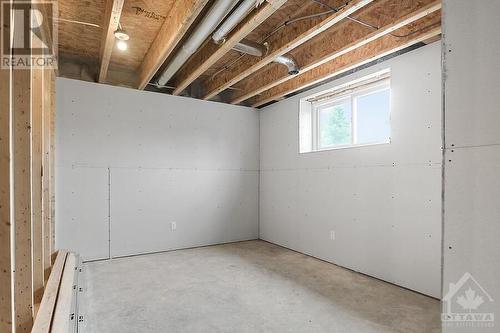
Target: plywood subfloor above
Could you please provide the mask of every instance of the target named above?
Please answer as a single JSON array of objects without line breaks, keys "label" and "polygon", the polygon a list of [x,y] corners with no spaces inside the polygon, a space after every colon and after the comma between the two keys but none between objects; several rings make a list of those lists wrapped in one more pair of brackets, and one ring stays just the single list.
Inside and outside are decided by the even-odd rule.
[{"label": "plywood subfloor above", "polygon": [[[259,58],[234,52],[227,43],[216,46],[208,40],[200,47],[163,88],[156,89],[147,84],[157,78],[216,0],[125,0],[119,17],[121,26],[130,36],[127,52],[118,50],[112,38],[104,44],[104,30],[110,18],[106,11],[106,0],[59,0],[59,27],[60,75],[85,80],[97,81],[97,77],[102,77],[101,81],[109,84],[156,91],[243,105],[262,105],[255,102],[256,96],[270,95],[262,100],[270,103],[287,95],[271,93],[271,89],[293,78],[286,78],[287,72],[283,66],[271,62],[276,56],[285,55],[293,57],[301,70],[300,77],[317,64],[352,44],[367,39],[370,35],[387,27],[403,16],[419,12],[431,6],[433,10],[426,13],[427,17],[401,27],[393,33],[409,37],[408,45],[420,42],[418,33],[426,28],[425,22],[440,22],[440,0],[287,0],[268,0],[248,16],[257,15],[261,9],[264,13],[259,25],[245,24],[245,20],[228,35],[229,40],[234,35],[258,43],[268,42],[268,54]],[[103,44],[108,46],[104,49],[112,51],[100,61]],[[262,10],[271,3],[280,3],[270,10]],[[175,23],[178,29],[169,29],[168,22]],[[440,37],[438,33],[429,37],[432,41]],[[353,18],[366,23],[354,23]]]}]

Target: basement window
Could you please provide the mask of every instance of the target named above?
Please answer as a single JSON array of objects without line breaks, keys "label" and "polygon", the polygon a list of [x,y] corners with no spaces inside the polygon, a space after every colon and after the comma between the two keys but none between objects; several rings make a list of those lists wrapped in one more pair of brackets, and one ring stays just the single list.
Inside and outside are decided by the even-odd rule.
[{"label": "basement window", "polygon": [[383,71],[315,95],[302,99],[300,103],[300,153],[361,146],[390,143],[391,130],[390,125],[390,71]]}]

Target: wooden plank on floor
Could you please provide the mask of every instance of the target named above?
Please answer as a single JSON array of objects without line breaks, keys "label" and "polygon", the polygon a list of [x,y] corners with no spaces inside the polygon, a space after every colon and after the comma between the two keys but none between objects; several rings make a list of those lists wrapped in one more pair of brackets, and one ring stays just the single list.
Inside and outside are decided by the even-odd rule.
[{"label": "wooden plank on floor", "polygon": [[34,323],[32,333],[49,333],[53,320],[56,304],[58,298],[60,285],[68,253],[67,251],[61,250],[57,254],[52,270],[52,272],[47,283],[38,314]]},{"label": "wooden plank on floor", "polygon": [[51,327],[51,331],[56,332],[69,332],[70,326],[70,318],[74,293],[75,276],[77,264],[77,259],[74,253],[68,253],[61,281],[52,323]]}]

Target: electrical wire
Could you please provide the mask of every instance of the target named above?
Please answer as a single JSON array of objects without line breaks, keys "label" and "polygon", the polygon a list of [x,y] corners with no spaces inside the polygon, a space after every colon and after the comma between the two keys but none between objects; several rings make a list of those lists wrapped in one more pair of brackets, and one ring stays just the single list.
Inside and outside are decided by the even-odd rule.
[{"label": "electrical wire", "polygon": [[[291,24],[304,20],[318,17],[327,15],[338,12],[349,4],[349,1],[343,5],[336,8],[320,0],[309,0],[323,7],[328,9],[327,11],[315,14],[308,15],[285,21],[264,37],[262,38],[260,42],[264,42],[268,39],[273,35],[283,28]],[[245,55],[241,53],[239,57],[225,64],[221,67],[213,74],[209,77],[212,79],[220,73],[231,68],[235,64],[241,60]],[[404,38],[408,37],[435,25],[440,24],[440,22],[436,22],[404,35],[399,35],[392,33],[388,34],[392,36],[398,38]],[[345,18],[374,30],[380,30],[380,27],[352,17],[348,16]]]}]

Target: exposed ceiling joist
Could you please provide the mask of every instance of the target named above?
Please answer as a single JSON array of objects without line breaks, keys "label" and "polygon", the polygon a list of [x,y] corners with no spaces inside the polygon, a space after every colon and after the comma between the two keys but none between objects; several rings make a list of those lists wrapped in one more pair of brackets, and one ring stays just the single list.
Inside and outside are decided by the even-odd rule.
[{"label": "exposed ceiling joist", "polygon": [[441,34],[441,26],[436,27],[430,27],[404,38],[397,38],[391,35],[387,35],[321,65],[271,89],[266,91],[260,95],[251,99],[251,106],[257,107],[282,98],[287,95],[328,79],[347,71],[378,59],[438,35]]},{"label": "exposed ceiling joist", "polygon": [[[387,25],[369,34],[365,35],[342,47],[340,47],[333,42],[335,38],[331,38],[332,42],[329,44],[322,43],[321,39],[317,41],[319,47],[309,47],[306,51],[313,50],[318,52],[313,52],[315,56],[306,63],[302,64],[301,72],[304,73],[345,54],[363,46],[373,41],[383,37],[401,28],[441,9],[441,1],[437,0],[429,4],[400,18],[394,22]],[[235,91],[231,100],[231,104],[237,104],[294,78],[294,77],[282,72],[282,68],[277,66],[267,69],[264,75],[260,75],[258,80],[246,80],[244,85],[238,87],[239,89]]]},{"label": "exposed ceiling joist", "polygon": [[[246,57],[230,70],[221,73],[212,79],[207,81],[203,88],[205,92],[203,98],[205,100],[209,99],[255,72],[270,63],[279,56],[283,55],[302,44],[308,41],[357,11],[375,0],[354,0],[337,12],[330,15],[319,22],[313,20],[309,20],[293,25],[286,25],[279,34],[275,34],[267,40],[271,48],[270,52],[264,58]],[[312,13],[304,13],[304,17],[307,14],[314,14]]]},{"label": "exposed ceiling joist", "polygon": [[111,57],[115,41],[114,33],[118,28],[123,7],[125,0],[107,0],[104,19],[103,30],[100,53],[100,68],[99,73],[98,82],[105,82]]},{"label": "exposed ceiling joist", "polygon": [[176,0],[172,7],[159,32],[147,53],[139,69],[138,88],[143,90],[148,83],[166,60],[193,23],[209,0]]},{"label": "exposed ceiling joist", "polygon": [[178,95],[195,80],[233,48],[233,46],[244,38],[283,5],[288,0],[268,0],[255,10],[236,27],[223,44],[219,45],[212,43],[207,43],[197,52],[191,58],[175,76],[172,85],[176,87],[173,94]]}]

